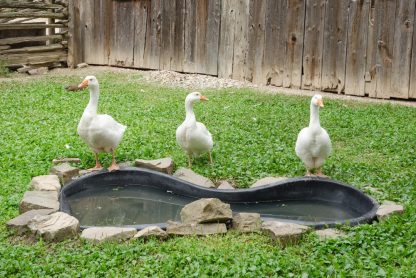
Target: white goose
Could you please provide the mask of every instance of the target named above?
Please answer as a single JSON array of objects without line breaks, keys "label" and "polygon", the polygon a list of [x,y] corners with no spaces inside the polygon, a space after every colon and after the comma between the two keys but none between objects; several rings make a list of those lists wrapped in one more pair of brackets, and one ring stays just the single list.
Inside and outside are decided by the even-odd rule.
[{"label": "white goose", "polygon": [[321,168],[326,158],[330,155],[332,148],[330,138],[326,130],[321,127],[319,119],[319,107],[323,107],[323,99],[321,95],[313,95],[310,106],[310,121],[309,126],[301,130],[297,138],[295,150],[297,155],[303,162],[307,170],[306,175],[310,177],[312,169],[316,169],[316,174],[319,176],[324,176],[322,173]]},{"label": "white goose", "polygon": [[197,120],[193,111],[193,104],[196,102],[209,100],[204,96],[197,92],[193,92],[188,94],[185,100],[185,105],[186,117],[184,122],[177,128],[176,133],[176,139],[179,146],[187,153],[188,157],[188,165],[190,169],[192,165],[192,156],[198,156],[203,153],[208,152],[210,161],[212,163],[211,151],[213,147],[213,141],[211,133],[208,130],[203,123],[195,121]]},{"label": "white goose", "polygon": [[108,168],[109,172],[120,169],[115,160],[115,151],[121,140],[127,127],[117,122],[110,116],[106,114],[97,114],[99,94],[99,85],[95,76],[87,76],[78,86],[81,90],[89,86],[90,92],[90,99],[88,104],[84,111],[78,126],[77,132],[86,144],[91,148],[94,153],[96,161],[95,167],[89,170],[99,170],[103,168],[98,157],[98,153],[105,152],[112,153],[112,165]]}]

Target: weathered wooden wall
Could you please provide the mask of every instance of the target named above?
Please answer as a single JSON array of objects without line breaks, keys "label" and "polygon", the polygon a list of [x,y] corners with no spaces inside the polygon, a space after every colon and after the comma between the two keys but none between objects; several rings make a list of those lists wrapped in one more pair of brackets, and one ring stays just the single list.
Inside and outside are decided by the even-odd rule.
[{"label": "weathered wooden wall", "polygon": [[221,0],[70,0],[70,28],[72,39],[70,46],[70,65],[80,62],[138,68],[175,70],[180,72],[199,73],[285,87],[329,91],[354,95],[381,98],[416,98],[416,51],[416,40],[414,24],[416,0]]},{"label": "weathered wooden wall", "polygon": [[66,36],[67,32],[68,14],[68,0],[44,0],[40,1],[26,0],[0,0],[0,61],[10,67],[18,68],[24,65],[51,65],[55,63],[63,62],[67,62],[67,40]]}]

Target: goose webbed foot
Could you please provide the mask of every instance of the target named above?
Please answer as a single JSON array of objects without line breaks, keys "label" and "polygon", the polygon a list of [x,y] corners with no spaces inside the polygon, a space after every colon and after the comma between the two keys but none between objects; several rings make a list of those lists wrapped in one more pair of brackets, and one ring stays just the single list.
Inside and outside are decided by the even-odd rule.
[{"label": "goose webbed foot", "polygon": [[323,178],[330,178],[328,176],[323,174],[320,168],[318,168],[316,174],[316,176]]},{"label": "goose webbed foot", "polygon": [[119,165],[114,162],[115,163],[113,163],[108,167],[108,171],[111,172],[115,171],[120,169]]},{"label": "goose webbed foot", "polygon": [[116,163],[115,156],[115,150],[112,150],[112,164],[108,167],[108,171],[111,172],[115,171],[120,169],[119,165]]},{"label": "goose webbed foot", "polygon": [[98,158],[98,154],[96,153],[94,153],[96,162],[96,165],[92,168],[87,169],[87,170],[92,172],[94,171],[98,171],[102,169],[103,169],[103,167]]}]

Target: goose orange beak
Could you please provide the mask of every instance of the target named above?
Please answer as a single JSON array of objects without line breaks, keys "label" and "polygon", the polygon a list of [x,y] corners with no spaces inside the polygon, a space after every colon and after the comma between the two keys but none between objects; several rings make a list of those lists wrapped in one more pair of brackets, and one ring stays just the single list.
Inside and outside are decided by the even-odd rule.
[{"label": "goose orange beak", "polygon": [[322,99],[318,99],[317,103],[319,107],[324,107],[324,104]]},{"label": "goose orange beak", "polygon": [[200,100],[203,101],[208,101],[209,99],[205,96],[201,95],[203,96],[200,96]]},{"label": "goose orange beak", "polygon": [[83,89],[88,87],[88,80],[83,80],[78,86],[78,88]]}]

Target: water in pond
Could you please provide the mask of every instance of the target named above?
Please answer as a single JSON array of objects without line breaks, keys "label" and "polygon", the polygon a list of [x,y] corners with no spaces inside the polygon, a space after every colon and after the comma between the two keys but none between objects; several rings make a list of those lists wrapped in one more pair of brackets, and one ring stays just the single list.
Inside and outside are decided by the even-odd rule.
[{"label": "water in pond", "polygon": [[[196,199],[167,193],[164,191],[151,187],[121,186],[114,187],[108,186],[103,187],[83,191],[68,197],[68,202],[70,206],[72,215],[78,218],[82,226],[116,226],[150,224],[163,223],[169,220],[180,220],[180,210],[187,204]],[[329,221],[350,219],[359,216],[359,213],[350,208],[341,207],[336,204],[327,202],[320,202],[309,200],[302,200],[300,201],[277,201],[257,203],[232,203],[231,207],[233,211],[245,212],[258,212],[264,217],[296,220],[299,221]]]}]

